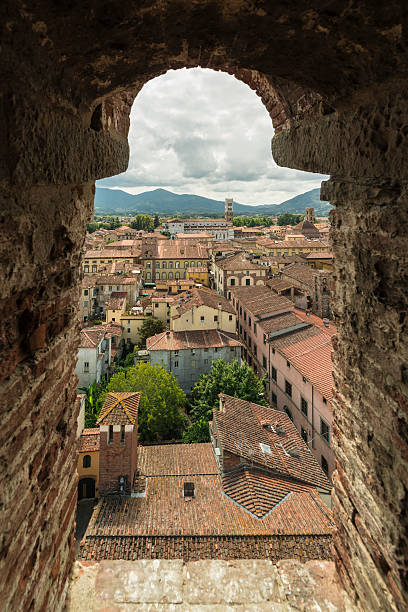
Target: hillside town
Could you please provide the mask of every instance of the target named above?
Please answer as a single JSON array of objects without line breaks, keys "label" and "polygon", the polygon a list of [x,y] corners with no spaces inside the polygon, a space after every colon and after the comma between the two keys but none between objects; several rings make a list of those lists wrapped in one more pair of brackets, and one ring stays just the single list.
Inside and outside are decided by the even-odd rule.
[{"label": "hillside town", "polygon": [[[334,524],[331,514],[332,473],[336,467],[331,442],[332,422],[332,340],[336,332],[331,307],[333,257],[328,240],[329,219],[316,219],[312,207],[294,225],[272,224],[250,227],[234,223],[233,200],[225,199],[225,218],[157,218],[144,230],[131,218],[117,219],[112,229],[95,224],[87,234],[84,250],[80,315],[82,327],[76,369],[80,410],[78,425],[78,508],[87,501],[87,518],[82,519],[78,557],[83,560],[154,558],[235,558],[245,550],[248,558],[330,559],[330,543]],[[121,536],[127,535],[125,549]]]}]

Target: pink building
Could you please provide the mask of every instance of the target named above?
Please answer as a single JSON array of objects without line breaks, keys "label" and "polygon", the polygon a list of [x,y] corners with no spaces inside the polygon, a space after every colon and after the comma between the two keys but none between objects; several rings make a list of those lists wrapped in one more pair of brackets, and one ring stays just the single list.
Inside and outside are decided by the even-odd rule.
[{"label": "pink building", "polygon": [[286,412],[326,473],[330,476],[335,468],[334,455],[331,446],[331,432],[333,416],[331,404],[332,392],[332,364],[331,360],[332,336],[337,330],[331,323],[323,323],[322,319],[295,309],[292,302],[283,296],[276,295],[267,286],[235,288],[232,293],[232,301],[237,313],[238,332],[244,347],[243,356],[259,375],[268,377],[267,391],[271,406]]}]

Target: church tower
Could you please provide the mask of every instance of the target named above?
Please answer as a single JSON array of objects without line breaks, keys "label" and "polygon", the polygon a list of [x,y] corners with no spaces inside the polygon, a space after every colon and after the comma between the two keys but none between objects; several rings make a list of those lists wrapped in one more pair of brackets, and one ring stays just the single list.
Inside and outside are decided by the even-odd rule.
[{"label": "church tower", "polygon": [[231,198],[226,198],[225,201],[225,220],[230,223],[234,222],[233,221],[233,199]]}]

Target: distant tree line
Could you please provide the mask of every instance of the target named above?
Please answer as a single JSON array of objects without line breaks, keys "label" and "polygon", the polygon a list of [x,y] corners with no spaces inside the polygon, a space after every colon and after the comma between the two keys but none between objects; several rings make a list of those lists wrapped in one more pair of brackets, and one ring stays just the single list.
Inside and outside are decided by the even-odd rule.
[{"label": "distant tree line", "polygon": [[[233,226],[239,227],[243,226],[250,227],[264,226],[269,227],[275,224],[275,216],[260,216],[252,217],[244,215],[233,218]],[[284,214],[278,216],[277,223],[279,225],[295,225],[301,221],[305,216],[301,214],[284,213]]]}]

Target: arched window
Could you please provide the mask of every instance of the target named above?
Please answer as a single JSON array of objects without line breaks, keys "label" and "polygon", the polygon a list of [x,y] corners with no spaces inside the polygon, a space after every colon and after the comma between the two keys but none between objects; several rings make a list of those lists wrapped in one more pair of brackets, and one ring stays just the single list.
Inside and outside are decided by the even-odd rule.
[{"label": "arched window", "polygon": [[162,280],[166,280],[167,276],[166,272],[163,272],[162,275]]},{"label": "arched window", "polygon": [[156,280],[160,280],[160,272],[156,272]]},{"label": "arched window", "polygon": [[83,458],[83,468],[87,468],[91,467],[91,456],[89,455],[85,455]]},{"label": "arched window", "polygon": [[173,273],[171,272],[169,272],[168,277],[169,280],[172,280],[173,278]]}]

